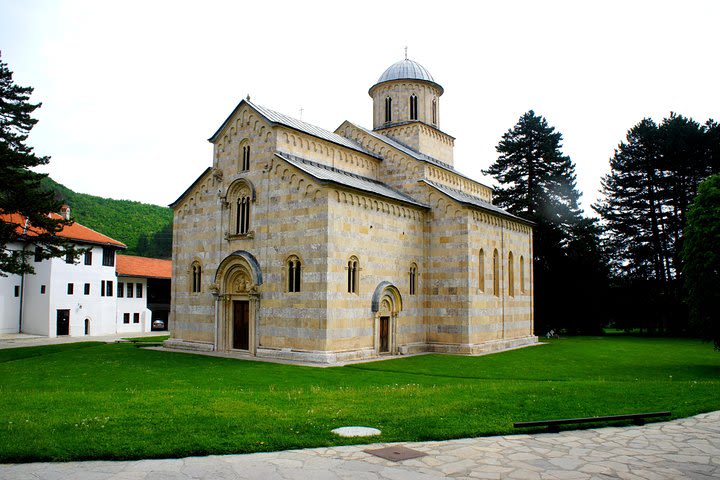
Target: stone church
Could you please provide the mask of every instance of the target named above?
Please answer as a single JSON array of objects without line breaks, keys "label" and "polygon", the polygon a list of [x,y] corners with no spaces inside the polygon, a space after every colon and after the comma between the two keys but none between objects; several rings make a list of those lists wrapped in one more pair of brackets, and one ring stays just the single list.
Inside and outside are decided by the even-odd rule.
[{"label": "stone church", "polygon": [[172,299],[170,325],[172,336],[165,345],[172,348],[241,353],[253,356],[325,364],[421,352],[477,354],[536,343],[533,331],[533,265],[532,224],[492,205],[492,189],[457,172],[453,165],[454,138],[440,129],[442,86],[418,63],[406,58],[390,66],[368,91],[373,103],[373,130],[345,121],[333,133],[253,103],[249,98],[241,101],[209,140],[214,145],[213,162],[174,203]]}]

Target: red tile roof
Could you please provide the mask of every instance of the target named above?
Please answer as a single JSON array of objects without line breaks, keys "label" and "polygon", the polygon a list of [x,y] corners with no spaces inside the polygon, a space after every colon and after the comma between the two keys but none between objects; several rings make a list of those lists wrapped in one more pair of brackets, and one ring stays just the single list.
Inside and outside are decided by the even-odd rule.
[{"label": "red tile roof", "polygon": [[[126,248],[126,245],[118,241],[84,226],[76,222],[64,228],[56,235],[69,239],[87,243],[114,246],[120,248]],[[7,223],[13,223],[17,225],[16,232],[19,235],[25,235],[28,237],[36,236],[42,232],[37,229],[33,229],[32,225],[29,225],[26,231],[24,231],[25,221],[25,217],[19,214],[0,214],[0,221]],[[61,219],[62,217],[54,212],[49,215],[55,219]]]},{"label": "red tile roof", "polygon": [[171,261],[151,258],[119,254],[116,257],[116,271],[118,276],[127,276],[149,278],[171,278]]}]

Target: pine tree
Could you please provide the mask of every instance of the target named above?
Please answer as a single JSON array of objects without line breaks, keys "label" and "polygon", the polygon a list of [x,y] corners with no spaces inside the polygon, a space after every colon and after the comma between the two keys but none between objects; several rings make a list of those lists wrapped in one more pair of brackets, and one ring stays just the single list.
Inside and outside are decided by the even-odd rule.
[{"label": "pine tree", "polygon": [[535,295],[535,315],[536,331],[540,333],[551,328],[584,329],[581,325],[584,320],[567,299],[567,290],[561,287],[573,279],[568,277],[577,266],[568,261],[573,236],[579,237],[572,249],[589,242],[588,237],[596,231],[586,224],[581,224],[582,217],[579,205],[580,194],[577,190],[575,168],[570,158],[561,152],[562,135],[547,123],[546,119],[531,110],[521,116],[517,124],[505,133],[496,149],[499,155],[495,163],[482,172],[493,176],[501,184],[494,192],[494,202],[514,214],[535,222],[533,235]]},{"label": "pine tree", "polygon": [[625,141],[619,145],[610,161],[611,172],[602,179],[603,200],[592,207],[602,216],[614,272],[622,282],[622,288],[634,290],[619,295],[634,298],[637,304],[645,305],[636,321],[638,325],[652,329],[680,331],[686,329],[686,313],[682,305],[681,296],[682,247],[687,211],[700,182],[718,168],[718,142],[717,123],[710,120],[703,126],[691,119],[673,113],[658,125],[651,119],[644,119],[628,131]]},{"label": "pine tree", "polygon": [[[40,182],[46,175],[33,172],[31,168],[48,163],[49,158],[35,156],[32,148],[25,143],[30,131],[38,121],[30,116],[41,104],[28,103],[33,90],[29,87],[21,87],[14,84],[12,73],[0,57],[0,275],[4,276],[8,273],[33,273],[32,265],[27,261],[30,255],[48,258],[69,255],[75,256],[79,253],[71,243],[55,234],[71,222],[47,216],[51,212],[59,212],[61,205],[54,193],[43,189]],[[22,241],[29,238],[36,248],[17,249],[12,247],[13,242]]]}]

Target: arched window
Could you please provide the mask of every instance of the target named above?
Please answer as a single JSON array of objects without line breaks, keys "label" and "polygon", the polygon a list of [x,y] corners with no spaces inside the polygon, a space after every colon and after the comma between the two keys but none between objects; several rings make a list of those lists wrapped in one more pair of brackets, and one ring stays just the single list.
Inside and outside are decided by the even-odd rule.
[{"label": "arched window", "polygon": [[248,139],[245,139],[240,142],[238,154],[238,167],[239,171],[248,171],[250,166],[250,148]]},{"label": "arched window", "polygon": [[499,278],[499,256],[496,248],[493,253],[493,293],[495,296],[499,296],[500,285]]},{"label": "arched window", "polygon": [[508,294],[510,297],[514,297],[514,267],[513,256],[512,252],[509,252],[508,257]]},{"label": "arched window", "polygon": [[409,295],[416,295],[417,283],[417,266],[413,263],[410,268],[409,275]]},{"label": "arched window", "polygon": [[287,262],[287,270],[288,288],[288,292],[301,292],[301,274],[302,268],[300,259],[296,256],[291,256]]},{"label": "arched window", "polygon": [[437,99],[433,98],[432,103],[432,121],[433,125],[437,125]]},{"label": "arched window", "polygon": [[236,216],[236,220],[235,225],[236,229],[235,233],[239,235],[247,234],[249,231],[250,198],[249,196],[244,196],[237,199]]},{"label": "arched window", "polygon": [[483,292],[485,291],[485,265],[484,250],[480,248],[478,256],[478,289]]},{"label": "arched window", "polygon": [[238,179],[228,188],[227,197],[227,201],[229,205],[229,211],[230,215],[228,233],[235,236],[251,234],[250,221],[251,205],[255,197],[254,189],[251,183],[245,179]]},{"label": "arched window", "polygon": [[392,118],[392,101],[391,97],[386,97],[385,102],[385,121],[386,123],[391,122]]},{"label": "arched window", "polygon": [[248,171],[250,168],[250,148],[249,144],[244,146],[243,145],[241,150],[242,156],[241,171]]},{"label": "arched window", "polygon": [[197,261],[192,264],[191,269],[191,293],[197,293],[201,291],[201,265]]},{"label": "arched window", "polygon": [[418,110],[417,106],[418,104],[416,95],[412,94],[410,97],[410,119],[413,120],[417,120],[418,114]]},{"label": "arched window", "polygon": [[347,267],[347,273],[348,293],[357,293],[358,289],[358,278],[359,262],[357,257],[353,256],[348,260]]},{"label": "arched window", "polygon": [[525,293],[525,273],[524,258],[522,255],[520,258],[519,269],[520,291],[521,293]]}]

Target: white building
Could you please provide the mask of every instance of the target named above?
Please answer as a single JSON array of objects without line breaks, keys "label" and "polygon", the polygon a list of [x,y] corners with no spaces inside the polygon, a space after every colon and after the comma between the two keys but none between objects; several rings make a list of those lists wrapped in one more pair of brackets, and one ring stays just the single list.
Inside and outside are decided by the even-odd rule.
[{"label": "white building", "polygon": [[116,271],[117,275],[117,331],[122,333],[129,332],[148,332],[152,330],[166,330],[170,300],[169,295],[170,291],[171,261],[128,255],[117,255]]},{"label": "white building", "polygon": [[[61,336],[107,335],[122,332],[150,331],[151,319],[146,301],[147,279],[138,277],[132,277],[133,293],[131,299],[126,296],[129,280],[118,276],[116,268],[117,251],[127,247],[122,243],[74,222],[57,234],[73,241],[87,252],[74,260],[68,258],[36,259],[33,264],[34,274],[0,276],[0,333],[26,333],[52,337]],[[27,236],[25,242],[17,242],[6,246],[12,250],[29,250],[37,248],[32,244],[32,236]],[[130,313],[130,324],[124,324],[124,312]],[[16,218],[9,220],[17,224],[24,224]],[[123,284],[121,296],[119,284]]]}]

